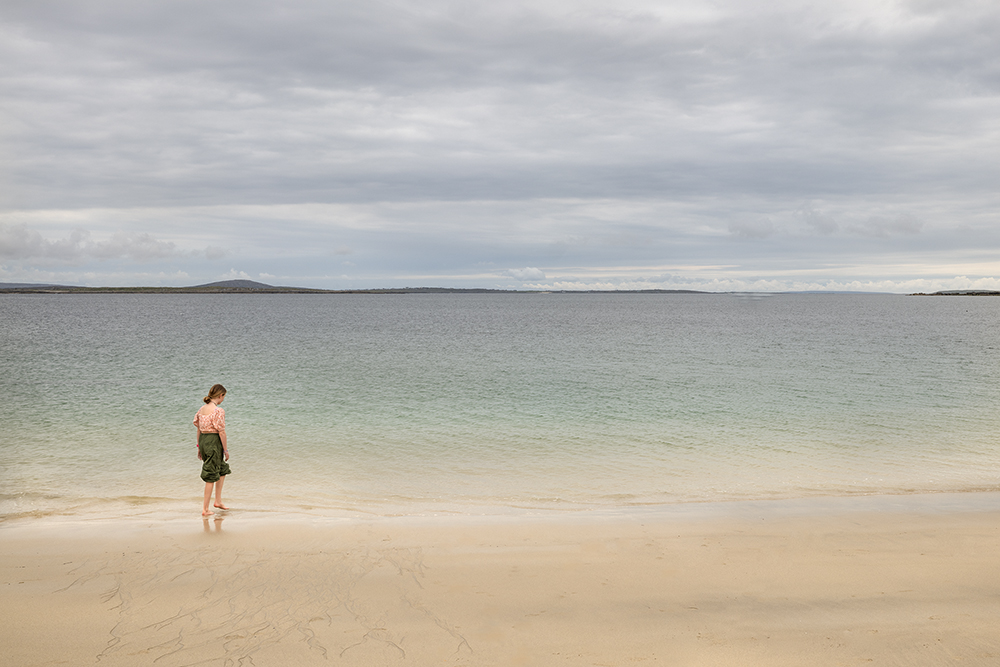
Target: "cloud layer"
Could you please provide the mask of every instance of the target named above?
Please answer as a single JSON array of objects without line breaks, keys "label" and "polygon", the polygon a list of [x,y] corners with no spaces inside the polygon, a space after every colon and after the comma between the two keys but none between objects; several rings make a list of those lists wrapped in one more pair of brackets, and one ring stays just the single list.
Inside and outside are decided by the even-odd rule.
[{"label": "cloud layer", "polygon": [[0,192],[0,281],[43,277],[133,284],[151,276],[203,282],[231,269],[281,282],[333,287],[433,284],[518,287],[664,285],[754,285],[840,287],[850,284],[904,287],[922,281],[943,287],[996,277],[1000,129],[1000,8],[989,2],[737,2],[290,2],[6,2],[0,9],[0,92],[3,117]]}]

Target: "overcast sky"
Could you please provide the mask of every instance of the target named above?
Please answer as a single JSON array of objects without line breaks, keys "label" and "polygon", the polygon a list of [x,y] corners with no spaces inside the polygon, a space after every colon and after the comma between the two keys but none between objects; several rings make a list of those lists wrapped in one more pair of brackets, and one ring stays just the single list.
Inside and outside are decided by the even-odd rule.
[{"label": "overcast sky", "polygon": [[0,282],[50,282],[93,285],[189,285],[230,278],[324,288],[423,286],[580,289],[855,290],[904,292],[973,287],[1000,289],[1000,5],[992,0],[756,2],[551,1],[195,1],[5,0],[0,5]]}]

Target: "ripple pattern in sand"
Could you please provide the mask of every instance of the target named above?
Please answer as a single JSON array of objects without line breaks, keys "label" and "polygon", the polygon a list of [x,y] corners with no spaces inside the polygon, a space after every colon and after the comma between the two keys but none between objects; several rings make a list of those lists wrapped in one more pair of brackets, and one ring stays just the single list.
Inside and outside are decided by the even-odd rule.
[{"label": "ripple pattern in sand", "polygon": [[387,546],[376,550],[369,546],[338,550],[334,544],[318,544],[309,549],[283,549],[281,544],[253,548],[212,544],[205,547],[127,551],[111,555],[106,561],[82,568],[75,586],[98,578],[107,585],[101,601],[116,613],[116,624],[110,629],[106,646],[94,659],[100,665],[152,664],[173,667],[207,664],[224,666],[338,664],[346,665],[441,664],[462,664],[461,657],[473,654],[470,645],[450,619],[440,617],[421,597],[424,567],[421,549]]}]

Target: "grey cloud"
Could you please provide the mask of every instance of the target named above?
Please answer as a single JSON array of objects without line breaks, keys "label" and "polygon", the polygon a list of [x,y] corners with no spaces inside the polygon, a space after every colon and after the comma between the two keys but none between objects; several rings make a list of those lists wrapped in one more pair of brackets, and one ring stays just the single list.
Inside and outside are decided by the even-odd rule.
[{"label": "grey cloud", "polygon": [[920,233],[924,223],[910,214],[900,214],[892,217],[872,216],[859,225],[852,226],[852,230],[861,235],[886,238],[895,235],[914,235]]},{"label": "grey cloud", "polygon": [[535,267],[527,267],[519,269],[509,269],[504,271],[502,275],[508,276],[520,281],[531,280],[544,280],[546,277],[545,273],[541,270]]},{"label": "grey cloud", "polygon": [[762,239],[777,235],[786,236],[809,236],[817,234],[823,236],[888,238],[903,235],[913,236],[920,234],[926,223],[910,212],[873,215],[865,211],[863,206],[852,212],[847,220],[840,222],[834,215],[818,211],[808,207],[801,208],[796,211],[781,215],[777,221],[769,217],[747,218],[730,221],[727,228],[731,235],[745,238]]},{"label": "grey cloud", "polygon": [[765,219],[758,219],[754,220],[738,220],[729,222],[729,233],[735,236],[751,239],[764,239],[774,234],[776,230],[775,224],[771,220]]},{"label": "grey cloud", "polygon": [[31,230],[25,225],[0,223],[0,256],[12,259],[25,259],[37,257],[54,257],[60,259],[65,259],[76,253],[85,235],[79,231],[74,231],[69,239],[53,242],[45,240],[37,231]]},{"label": "grey cloud", "polygon": [[81,245],[83,252],[99,260],[124,258],[139,261],[165,258],[174,255],[177,251],[174,243],[157,240],[147,233],[116,232],[109,241],[99,242],[87,242]]},{"label": "grey cloud", "polygon": [[[5,121],[0,126],[0,211],[170,209],[171,214],[84,225],[94,235],[46,226],[51,239],[16,225],[0,228],[0,256],[54,261],[158,260],[166,272],[176,267],[176,248],[158,238],[177,210],[216,207],[171,236],[202,250],[182,253],[187,261],[254,256],[254,272],[289,276],[309,265],[317,276],[329,273],[330,255],[351,249],[352,267],[371,276],[472,274],[475,266],[518,267],[599,266],[747,263],[764,271],[790,255],[834,263],[863,247],[877,253],[958,248],[972,236],[948,233],[960,227],[992,233],[1000,166],[1000,76],[1000,6],[986,2],[802,3],[593,1],[512,3],[412,1],[274,2],[242,0],[160,2],[11,0],[0,4],[0,93]],[[302,213],[310,222],[297,227],[276,208],[323,204],[352,205],[366,213],[342,225],[336,214]],[[261,204],[257,217],[245,218],[238,206]]]},{"label": "grey cloud", "polygon": [[838,231],[840,227],[836,220],[830,215],[819,212],[811,208],[803,207],[797,212],[808,227],[817,233],[824,235],[829,235]]},{"label": "grey cloud", "polygon": [[973,148],[964,138],[996,126],[988,101],[996,92],[998,9],[982,4],[946,6],[901,3],[898,17],[881,22],[838,5],[760,5],[729,2],[674,20],[670,9],[700,6],[584,3],[569,13],[558,4],[452,3],[215,3],[41,2],[7,3],[0,13],[9,25],[4,60],[16,65],[0,84],[22,130],[7,140],[19,163],[7,198],[31,207],[53,194],[68,203],[273,202],[553,196],[687,196],[693,193],[744,192],[799,194],[877,192],[939,180],[983,189],[996,178],[995,141]]},{"label": "grey cloud", "polygon": [[68,238],[49,240],[43,237],[38,231],[30,229],[24,224],[0,223],[0,257],[17,260],[50,259],[67,262],[76,262],[87,259],[105,260],[124,259],[143,261],[167,258],[178,254],[174,243],[157,240],[147,233],[116,232],[107,241],[92,241],[87,230],[73,230]]}]

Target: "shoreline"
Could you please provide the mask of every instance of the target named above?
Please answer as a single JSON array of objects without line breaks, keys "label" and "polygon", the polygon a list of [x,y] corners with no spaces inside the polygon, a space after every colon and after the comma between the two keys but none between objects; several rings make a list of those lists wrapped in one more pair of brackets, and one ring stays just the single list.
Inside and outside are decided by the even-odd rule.
[{"label": "shoreline", "polygon": [[4,646],[0,667],[70,664],[132,665],[247,664],[282,666],[338,663],[345,665],[622,665],[627,664],[788,666],[857,664],[995,664],[1000,655],[1000,580],[994,561],[1000,546],[1000,492],[735,502],[623,514],[436,516],[367,518],[240,515],[236,510],[204,520],[143,519],[31,522],[2,526],[0,638]]},{"label": "shoreline", "polygon": [[[338,508],[315,505],[290,506],[279,508],[241,504],[238,492],[230,501],[231,509],[220,513],[248,525],[284,524],[297,522],[318,523],[413,522],[469,524],[524,521],[557,523],[617,520],[712,520],[722,518],[744,518],[758,514],[773,516],[818,515],[859,512],[954,513],[1000,511],[1000,490],[976,489],[964,491],[926,491],[911,493],[858,494],[675,502],[655,504],[555,508],[503,505],[472,505],[390,511],[383,507],[371,512],[356,508]],[[193,496],[189,500],[133,498],[121,500],[127,511],[105,510],[76,512],[66,510],[43,514],[37,510],[0,516],[0,532],[40,529],[50,525],[82,528],[112,523],[119,527],[125,524],[140,524],[145,528],[187,525],[192,518],[200,519],[200,498]]]}]

